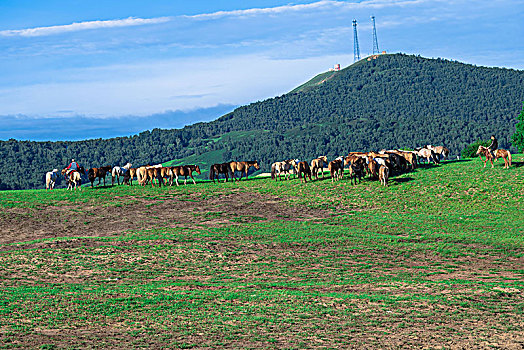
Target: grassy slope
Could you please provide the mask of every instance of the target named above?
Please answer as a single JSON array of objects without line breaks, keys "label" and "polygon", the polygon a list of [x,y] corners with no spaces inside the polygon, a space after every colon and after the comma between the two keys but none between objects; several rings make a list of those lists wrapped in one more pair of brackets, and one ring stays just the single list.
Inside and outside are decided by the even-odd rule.
[{"label": "grassy slope", "polygon": [[[160,189],[119,187],[78,192],[10,191],[0,193],[0,208],[35,211],[51,205],[134,205],[115,203],[118,196],[143,196],[152,201],[168,201],[198,192],[201,199],[240,191],[276,195],[286,198],[290,205],[305,205],[312,209],[331,209],[333,213],[320,220],[306,222],[281,220],[262,222],[238,214],[237,225],[175,227],[166,222],[164,227],[122,233],[113,237],[89,238],[101,244],[76,247],[60,246],[48,241],[39,248],[17,249],[19,244],[0,246],[1,286],[3,297],[0,303],[0,343],[7,348],[37,340],[39,344],[116,346],[123,347],[150,345],[177,347],[203,346],[348,347],[423,346],[516,347],[522,344],[523,307],[524,193],[523,156],[516,156],[517,166],[505,171],[498,163],[495,169],[482,169],[478,160],[451,163],[396,177],[386,189],[369,180],[353,187],[346,179],[337,183],[321,181],[301,185],[297,180],[276,183],[267,179],[231,184],[200,183],[196,186]],[[69,275],[74,282],[53,282],[53,276]],[[66,236],[56,239],[75,242]]]},{"label": "grassy slope", "polygon": [[[261,133],[265,132],[267,131],[254,130],[252,131],[239,131],[229,132],[213,139],[209,139],[209,142],[220,143],[224,148],[222,149],[207,151],[203,153],[193,155],[179,159],[172,160],[162,163],[163,166],[174,166],[188,164],[199,164],[202,173],[199,177],[195,172],[195,177],[202,179],[208,178],[208,172],[211,165],[218,163],[222,163],[225,161],[223,156],[226,151],[226,148],[229,142],[233,140],[240,140],[246,138],[256,138]],[[263,171],[253,172],[253,174],[262,172]]]},{"label": "grassy slope", "polygon": [[317,75],[305,83],[290,91],[290,93],[295,93],[307,91],[315,88],[334,77],[339,72],[329,71],[327,72],[321,73]]}]

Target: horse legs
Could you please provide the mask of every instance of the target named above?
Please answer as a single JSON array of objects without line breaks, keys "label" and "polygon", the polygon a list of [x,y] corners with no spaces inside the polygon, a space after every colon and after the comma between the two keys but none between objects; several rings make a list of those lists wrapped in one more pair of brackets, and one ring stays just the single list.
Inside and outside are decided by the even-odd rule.
[{"label": "horse legs", "polygon": [[[179,186],[178,177],[178,175],[175,175],[175,181],[177,186]],[[214,183],[214,179],[213,177],[213,181]]]},{"label": "horse legs", "polygon": [[195,186],[196,184],[196,182],[193,177],[191,173],[190,176],[194,184]]},{"label": "horse legs", "polygon": [[185,175],[184,184],[185,186],[187,183],[187,175]]}]

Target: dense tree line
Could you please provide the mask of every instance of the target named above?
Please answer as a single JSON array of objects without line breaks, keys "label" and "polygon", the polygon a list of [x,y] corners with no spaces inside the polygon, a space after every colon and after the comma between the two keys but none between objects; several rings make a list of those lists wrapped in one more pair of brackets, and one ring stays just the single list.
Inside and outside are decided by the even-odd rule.
[{"label": "dense tree line", "polygon": [[518,122],[517,123],[515,132],[512,137],[512,142],[515,147],[522,152],[524,152],[524,101],[523,103],[523,107],[521,112],[517,117]]},{"label": "dense tree line", "polygon": [[[122,164],[129,161],[136,165],[158,163],[222,149],[222,159],[258,159],[267,172],[272,161],[293,157],[307,159],[323,154],[332,157],[354,150],[372,150],[395,147],[412,147],[425,144],[446,145],[455,156],[473,141],[496,135],[502,148],[508,148],[524,98],[524,71],[508,69],[479,67],[446,60],[396,54],[380,56],[377,60],[363,60],[339,72],[321,85],[306,84],[298,91],[274,98],[244,106],[212,122],[195,124],[182,129],[145,131],[135,136],[103,140],[99,139],[74,142],[35,142],[10,140],[0,142],[0,189],[43,188],[44,171],[66,166],[72,157],[87,167]],[[246,135],[235,137],[220,137],[240,131],[251,131]]]}]

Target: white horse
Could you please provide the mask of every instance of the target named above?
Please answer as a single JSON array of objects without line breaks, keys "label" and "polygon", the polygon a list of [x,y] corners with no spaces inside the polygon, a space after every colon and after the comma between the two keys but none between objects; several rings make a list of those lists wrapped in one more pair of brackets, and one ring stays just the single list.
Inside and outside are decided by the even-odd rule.
[{"label": "white horse", "polygon": [[436,164],[441,160],[437,158],[436,153],[432,150],[427,148],[421,147],[415,148],[415,152],[416,151],[418,156],[424,159],[429,163],[427,164],[429,164],[431,160],[434,164]]},{"label": "white horse", "polygon": [[75,170],[70,172],[71,173],[67,174],[67,168],[66,168],[62,170],[62,174],[65,178],[68,186],[67,187],[68,190],[73,190],[74,185],[74,189],[78,189],[81,190],[81,176],[80,172]]},{"label": "white horse", "polygon": [[386,167],[388,166],[386,162],[386,159],[385,158],[378,157],[374,158],[374,159],[380,167],[381,166],[386,166]]},{"label": "white horse", "polygon": [[57,176],[58,169],[53,169],[51,172],[47,172],[46,175],[46,190],[50,190],[54,189],[54,188],[58,175]]},{"label": "white horse", "polygon": [[131,163],[127,163],[124,167],[115,166],[112,170],[112,185],[114,185],[114,180],[116,176],[118,184],[119,186],[120,184],[119,179],[121,175],[123,177],[126,172],[130,169],[132,165]]},{"label": "white horse", "polygon": [[439,160],[443,160],[447,159],[448,155],[449,155],[450,151],[449,149],[443,146],[438,146],[426,145],[425,149],[426,148],[429,149],[435,153],[439,158]]},{"label": "white horse", "polygon": [[277,162],[273,163],[271,169],[271,178],[277,180],[276,175],[281,181],[281,175],[283,174],[285,175],[285,179],[288,180],[290,175],[290,171],[291,169],[296,176],[297,172],[297,167],[299,162],[298,159],[290,159],[285,161]]}]

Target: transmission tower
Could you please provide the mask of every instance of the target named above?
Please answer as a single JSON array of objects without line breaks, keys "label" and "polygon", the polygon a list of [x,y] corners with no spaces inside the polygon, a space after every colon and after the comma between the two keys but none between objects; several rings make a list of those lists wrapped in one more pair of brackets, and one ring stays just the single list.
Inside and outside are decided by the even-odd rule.
[{"label": "transmission tower", "polygon": [[378,54],[380,53],[378,44],[378,40],[377,36],[375,20],[375,16],[371,16],[372,23],[373,29],[373,54]]},{"label": "transmission tower", "polygon": [[360,60],[360,52],[358,40],[357,29],[357,22],[355,18],[352,23],[353,23],[354,35],[354,62]]}]

